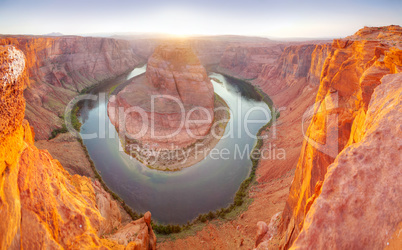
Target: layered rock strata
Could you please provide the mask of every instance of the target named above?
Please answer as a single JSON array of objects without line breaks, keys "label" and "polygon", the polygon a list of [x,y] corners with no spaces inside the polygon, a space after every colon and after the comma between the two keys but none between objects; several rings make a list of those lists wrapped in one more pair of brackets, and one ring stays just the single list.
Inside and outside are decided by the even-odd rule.
[{"label": "layered rock strata", "polygon": [[282,53],[284,49],[285,45],[283,44],[251,44],[249,45],[245,44],[243,45],[241,44],[236,46],[234,45],[228,47],[223,54],[220,61],[219,66],[219,70],[223,71],[229,74],[241,77],[249,80],[258,78],[264,68],[267,70],[266,68],[271,66],[275,63]]},{"label": "layered rock strata", "polygon": [[301,45],[295,45],[287,46],[281,54],[277,61],[275,61],[274,65],[270,64],[264,65],[261,72],[258,77],[254,82],[262,88],[267,93],[271,96],[275,95],[283,91],[292,86],[300,84],[303,85],[306,83],[313,85],[318,85],[321,71],[323,65],[331,46],[327,44],[303,44]]},{"label": "layered rock strata", "polygon": [[275,43],[262,45],[240,45],[228,47],[224,54],[218,67],[218,71],[232,76],[246,80],[257,86],[268,95],[277,99],[274,104],[277,108],[289,106],[293,100],[297,99],[307,87],[312,89],[319,85],[320,76],[326,58],[331,49],[331,44],[324,41],[313,41],[309,43],[300,43],[296,44],[284,43]]}]

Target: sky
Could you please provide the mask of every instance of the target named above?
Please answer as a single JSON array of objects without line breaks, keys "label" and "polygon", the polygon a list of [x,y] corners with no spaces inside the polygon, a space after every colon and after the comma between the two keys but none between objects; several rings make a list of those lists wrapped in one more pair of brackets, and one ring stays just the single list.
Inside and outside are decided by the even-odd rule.
[{"label": "sky", "polygon": [[402,0],[340,0],[334,1],[312,0],[223,0],[144,0],[140,1],[128,0],[6,0],[0,0],[0,34],[29,34],[40,35],[55,32],[59,32],[66,35],[86,35],[103,33],[107,34],[130,33],[165,33],[182,36],[191,35],[222,35],[226,34],[285,38],[301,37],[306,38],[333,38],[351,35],[364,26],[381,26],[394,24],[402,25]]}]

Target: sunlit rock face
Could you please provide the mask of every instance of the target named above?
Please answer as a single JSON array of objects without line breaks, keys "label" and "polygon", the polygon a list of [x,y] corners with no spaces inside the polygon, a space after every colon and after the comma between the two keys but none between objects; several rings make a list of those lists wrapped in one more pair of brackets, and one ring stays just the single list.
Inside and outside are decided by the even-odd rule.
[{"label": "sunlit rock face", "polygon": [[[136,78],[115,96],[111,96],[108,107],[108,111],[111,122],[120,130],[124,129],[127,133],[147,146],[152,148],[173,149],[177,147],[181,148],[191,145],[198,139],[209,133],[214,117],[214,90],[205,69],[189,46],[182,44],[168,44],[157,47],[153,55],[149,59],[146,74]],[[119,119],[119,114],[123,115],[122,110],[128,114],[125,118],[124,125]],[[141,112],[129,112],[131,110],[140,108]],[[191,122],[201,120],[205,121],[201,123]],[[142,128],[145,132],[141,133]]]},{"label": "sunlit rock face", "polygon": [[[23,89],[28,78],[26,73],[25,58],[22,52],[11,46],[0,46],[0,174],[0,249],[96,249],[108,247],[113,247],[123,249],[128,245],[132,249],[155,249],[156,240],[150,224],[150,212],[145,217],[133,222],[123,228],[131,227],[130,234],[112,234],[117,229],[122,228],[120,212],[115,201],[100,186],[98,182],[94,182],[89,178],[76,175],[72,176],[45,150],[39,150],[35,147],[33,130],[24,118],[25,101],[23,95]],[[111,239],[101,239],[100,236],[106,236]]]},{"label": "sunlit rock face", "polygon": [[402,128],[400,122],[402,118],[402,73],[384,76],[381,80],[381,85],[377,87],[371,97],[364,121],[359,124],[360,138],[354,143],[342,151],[328,168],[323,185],[319,191],[319,195],[309,209],[304,221],[300,234],[294,243],[291,249],[306,249],[326,247],[344,249],[362,249],[368,247],[375,249],[383,249],[388,246],[396,247],[402,243],[402,236],[398,227],[402,220],[402,201],[400,196],[402,192],[401,157],[401,141]]},{"label": "sunlit rock face", "polygon": [[26,81],[25,68],[25,58],[22,52],[11,46],[0,46],[0,69],[2,74],[0,79],[1,83],[0,90],[1,99],[0,120],[0,139],[13,132],[18,127],[21,125],[24,116],[25,102],[23,96],[24,79]]},{"label": "sunlit rock face", "polygon": [[[324,230],[319,230],[319,223],[326,223],[320,216],[330,209],[334,212],[323,217],[330,219],[329,223],[334,222],[335,218],[330,218],[345,208],[348,212],[342,213],[352,217],[353,211],[361,211],[364,216],[362,225],[368,225],[380,217],[382,212],[376,213],[371,205],[364,205],[359,200],[364,199],[369,200],[372,193],[376,198],[376,192],[363,192],[368,195],[359,196],[353,193],[354,187],[346,181],[360,171],[366,175],[370,173],[377,173],[378,161],[366,155],[367,147],[358,144],[364,140],[376,147],[381,144],[374,139],[375,131],[383,123],[390,123],[386,133],[377,140],[384,138],[384,143],[396,145],[397,135],[392,136],[394,129],[398,133],[398,127],[391,129],[399,118],[394,115],[368,126],[368,117],[374,117],[376,113],[382,117],[381,105],[374,104],[374,98],[382,103],[394,103],[397,110],[400,105],[391,94],[385,95],[381,101],[376,98],[375,89],[387,89],[387,87],[381,86],[381,82],[389,82],[389,78],[382,78],[387,75],[402,72],[401,29],[395,26],[362,29],[349,39],[337,39],[333,41],[331,48],[322,70],[319,90],[316,99],[315,105],[312,110],[312,120],[306,134],[301,153],[282,218],[279,231],[282,235],[281,247],[290,248],[305,226],[307,234],[315,232],[314,238],[327,237],[331,236],[334,240],[332,244],[336,246],[335,242],[342,242],[341,246],[360,246],[358,242],[363,239],[359,236],[370,237],[371,226],[359,227],[358,220],[354,221],[350,218],[350,224],[342,224],[344,220],[335,222],[341,224],[327,229],[328,235],[324,235]],[[336,175],[332,175],[332,183],[337,179],[338,184],[325,184],[332,173],[328,173],[328,168],[336,159],[339,161],[331,166],[339,165],[338,170],[330,168]],[[358,190],[370,190],[371,181],[366,180],[356,181]],[[343,225],[347,228],[356,228],[356,234],[342,234],[334,232]],[[384,228],[394,228],[394,219],[400,221],[397,216],[392,220],[392,211],[387,215],[389,219]],[[342,204],[335,198],[340,196],[348,198],[351,203],[355,198],[356,204]],[[384,171],[384,178],[395,178],[395,168]],[[315,201],[321,197],[326,199],[324,206],[315,205]],[[384,199],[391,203],[394,199],[391,193],[384,194]],[[308,242],[300,243],[301,248],[312,246],[312,237]],[[371,240],[364,239],[366,243],[385,239],[383,235]],[[311,220],[305,220],[306,215],[316,219],[316,224],[312,224]],[[380,182],[377,190],[382,190],[380,186],[387,182]],[[380,110],[369,109],[372,104]],[[356,152],[346,157],[345,152]],[[342,166],[349,166],[350,170],[342,169]],[[337,155],[342,151],[343,157]],[[392,88],[399,84],[393,83]],[[321,214],[314,217],[314,213]],[[324,189],[327,193],[323,196]],[[336,192],[341,192],[337,197]],[[361,156],[357,157],[357,151]],[[395,88],[394,92],[400,91]]]}]

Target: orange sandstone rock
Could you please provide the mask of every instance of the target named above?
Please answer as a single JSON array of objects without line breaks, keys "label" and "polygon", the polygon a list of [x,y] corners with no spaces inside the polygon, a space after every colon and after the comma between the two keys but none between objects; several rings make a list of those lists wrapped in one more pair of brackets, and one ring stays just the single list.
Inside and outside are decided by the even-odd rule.
[{"label": "orange sandstone rock", "polygon": [[25,58],[22,52],[11,46],[0,46],[0,69],[2,73],[1,84],[0,88],[1,104],[2,106],[0,110],[0,139],[13,132],[21,125],[24,115],[25,103],[23,97],[24,77],[26,77],[25,72]]},{"label": "orange sandstone rock", "polygon": [[[392,235],[398,234],[398,226],[402,220],[402,201],[401,197],[402,189],[402,168],[401,153],[402,149],[400,144],[402,129],[400,122],[402,118],[402,73],[387,76],[382,77],[382,84],[376,88],[371,98],[365,121],[362,125],[363,134],[361,140],[344,149],[329,167],[323,184],[321,193],[311,207],[306,217],[301,232],[290,249],[328,248],[351,249],[361,249],[365,248],[382,249],[387,246]],[[402,244],[400,237],[398,244]]]},{"label": "orange sandstone rock", "polygon": [[[372,40],[368,41],[363,38],[356,40],[334,40],[331,51],[323,67],[320,86],[316,99],[312,121],[306,133],[308,141],[304,141],[302,150],[286,206],[284,210],[280,229],[283,234],[282,247],[286,248],[290,247],[302,228],[306,214],[319,196],[320,191],[315,189],[320,182],[325,182],[326,175],[328,166],[333,162],[338,153],[348,146],[361,140],[364,135],[363,125],[367,120],[367,112],[374,89],[381,84],[380,79],[385,75],[400,72],[401,68],[401,50],[393,46],[393,42],[387,41]],[[386,35],[390,27],[381,28]],[[395,38],[395,34],[383,36]]]}]

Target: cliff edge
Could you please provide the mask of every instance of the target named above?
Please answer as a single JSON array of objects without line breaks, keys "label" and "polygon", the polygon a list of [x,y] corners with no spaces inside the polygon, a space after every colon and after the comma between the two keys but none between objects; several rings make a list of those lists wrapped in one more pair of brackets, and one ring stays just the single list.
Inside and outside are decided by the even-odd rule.
[{"label": "cliff edge", "polygon": [[[306,132],[295,174],[279,226],[280,248],[299,248],[304,249],[314,247],[319,249],[330,246],[334,248],[361,248],[365,246],[373,246],[377,248],[384,248],[402,220],[402,205],[400,197],[400,184],[401,164],[399,159],[400,151],[400,137],[401,79],[398,73],[402,72],[402,52],[401,48],[402,28],[398,26],[362,28],[353,36],[343,39],[335,39],[332,44],[321,73],[320,84],[315,104],[306,115],[311,116],[311,122]],[[269,245],[269,240],[272,235],[268,231],[266,241],[258,241],[261,249]]]}]

